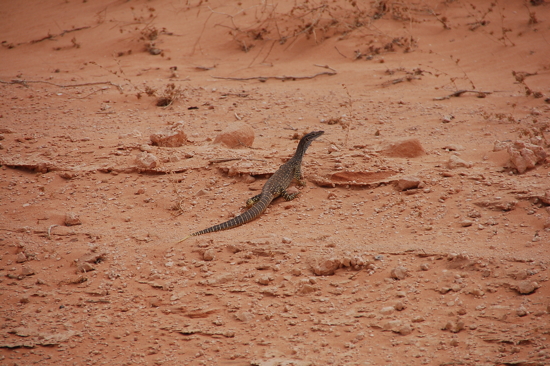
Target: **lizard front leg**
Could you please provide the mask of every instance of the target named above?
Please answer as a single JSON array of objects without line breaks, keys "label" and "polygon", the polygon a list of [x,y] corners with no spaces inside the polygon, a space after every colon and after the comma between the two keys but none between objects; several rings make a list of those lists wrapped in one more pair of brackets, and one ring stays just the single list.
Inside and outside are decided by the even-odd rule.
[{"label": "lizard front leg", "polygon": [[300,186],[304,186],[306,185],[306,181],[304,179],[303,174],[302,176],[301,166],[298,166],[295,171],[294,174],[294,178]]}]

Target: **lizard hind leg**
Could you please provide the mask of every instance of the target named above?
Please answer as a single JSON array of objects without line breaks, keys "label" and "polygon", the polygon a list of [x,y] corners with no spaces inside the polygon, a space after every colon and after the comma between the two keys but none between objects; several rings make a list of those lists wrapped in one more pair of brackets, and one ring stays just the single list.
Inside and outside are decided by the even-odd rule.
[{"label": "lizard hind leg", "polygon": [[290,194],[285,190],[282,190],[281,195],[286,201],[290,201],[294,199],[300,192],[298,192]]},{"label": "lizard hind leg", "polygon": [[260,200],[261,194],[259,194],[251,198],[246,201],[246,205],[249,209],[251,207]]}]

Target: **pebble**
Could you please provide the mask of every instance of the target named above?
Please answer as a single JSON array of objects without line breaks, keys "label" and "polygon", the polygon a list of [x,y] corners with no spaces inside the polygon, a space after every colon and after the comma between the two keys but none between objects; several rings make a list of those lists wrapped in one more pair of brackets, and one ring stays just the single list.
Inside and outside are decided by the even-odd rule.
[{"label": "pebble", "polygon": [[412,327],[408,324],[405,323],[400,320],[393,320],[384,324],[383,329],[386,330],[391,330],[392,332],[397,333],[403,335],[407,335],[412,333]]},{"label": "pebble", "polygon": [[251,313],[246,311],[240,311],[235,314],[235,318],[243,322],[247,322],[253,320],[254,318],[254,314]]},{"label": "pebble", "polygon": [[203,254],[203,260],[207,261],[211,261],[215,259],[215,251],[212,249],[207,249]]},{"label": "pebble", "polygon": [[407,139],[391,143],[387,145],[381,149],[381,153],[387,156],[391,157],[408,158],[412,158],[420,156],[425,154],[425,151],[419,139],[413,138],[411,139]]},{"label": "pebble", "polygon": [[430,268],[429,264],[425,263],[424,263],[420,265],[420,269],[423,271],[428,271]]},{"label": "pebble", "polygon": [[35,271],[31,268],[27,266],[23,266],[21,270],[21,275],[24,276],[30,276],[35,274]]},{"label": "pebble", "polygon": [[80,219],[78,214],[74,212],[67,212],[65,215],[64,225],[68,226],[81,225],[82,223]]},{"label": "pebble", "polygon": [[27,257],[26,257],[25,253],[21,252],[17,254],[16,259],[16,263],[22,263],[26,261],[27,261]]},{"label": "pebble", "polygon": [[83,263],[79,263],[77,267],[77,273],[84,273],[89,272],[95,270],[95,268],[89,263],[85,262]]},{"label": "pebble", "polygon": [[387,306],[380,309],[380,313],[384,315],[388,315],[392,313],[396,310],[394,306]]},{"label": "pebble", "polygon": [[455,155],[451,155],[447,163],[447,167],[450,169],[454,169],[462,167],[469,168],[470,168],[474,165],[470,162],[467,162],[464,160]]},{"label": "pebble", "polygon": [[282,243],[286,244],[290,244],[292,243],[292,239],[291,239],[287,237],[283,237],[282,239]]},{"label": "pebble", "polygon": [[391,277],[395,279],[401,280],[407,277],[408,273],[408,271],[405,267],[401,266],[399,266],[391,270]]},{"label": "pebble", "polygon": [[156,167],[157,167],[158,162],[158,158],[154,155],[150,153],[144,152],[142,152],[137,155],[135,159],[137,166],[143,168],[148,169],[152,169]]},{"label": "pebble", "polygon": [[173,125],[171,128],[151,134],[150,136],[151,144],[162,147],[179,147],[184,145],[187,141],[187,137],[183,129],[183,123],[181,122]]},{"label": "pebble", "polygon": [[268,285],[272,280],[273,282],[273,278],[268,275],[264,275],[260,277],[259,277],[256,282],[261,285]]},{"label": "pebble", "polygon": [[514,288],[515,290],[521,294],[530,294],[534,292],[539,286],[536,282],[525,280],[527,281],[520,281]]},{"label": "pebble", "polygon": [[457,320],[459,321],[448,321],[443,329],[451,331],[453,333],[457,333],[464,329],[464,322],[461,320]]},{"label": "pebble", "polygon": [[528,314],[526,309],[522,304],[516,311],[517,316],[522,317],[526,316]]},{"label": "pebble", "polygon": [[397,189],[401,191],[403,191],[411,189],[418,188],[421,182],[420,178],[419,178],[415,176],[407,176],[400,178],[397,182]]},{"label": "pebble", "polygon": [[448,144],[443,147],[444,150],[453,151],[461,151],[465,150],[465,147],[461,145],[455,144]]},{"label": "pebble", "polygon": [[242,122],[235,122],[230,125],[226,128],[219,134],[215,138],[213,144],[222,144],[229,148],[234,148],[251,147],[253,144],[255,136],[254,135],[254,129],[247,124]]},{"label": "pebble", "polygon": [[454,115],[446,115],[442,117],[442,122],[444,123],[448,123],[450,122],[455,118]]}]

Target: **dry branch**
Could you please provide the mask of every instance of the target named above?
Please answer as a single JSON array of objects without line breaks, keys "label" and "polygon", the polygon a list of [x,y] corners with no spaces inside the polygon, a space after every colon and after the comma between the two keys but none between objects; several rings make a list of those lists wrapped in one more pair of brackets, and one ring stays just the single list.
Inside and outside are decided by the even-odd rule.
[{"label": "dry branch", "polygon": [[452,97],[459,97],[463,94],[468,92],[477,94],[478,99],[479,98],[484,98],[488,95],[492,94],[492,92],[488,92],[472,90],[459,90],[446,96],[433,98],[433,100],[444,100],[449,99]]},{"label": "dry branch", "polygon": [[264,82],[270,79],[283,80],[281,81],[291,80],[312,79],[318,76],[323,75],[328,75],[330,76],[338,74],[336,73],[338,72],[327,65],[316,65],[314,66],[325,68],[331,70],[331,71],[317,73],[313,75],[307,76],[288,76],[284,75],[280,76],[265,76],[243,77],[230,77],[212,76],[216,79],[233,80],[238,81],[255,80],[259,80],[260,82]]},{"label": "dry branch", "polygon": [[26,87],[31,83],[42,83],[64,88],[79,87],[83,86],[100,85],[104,84],[114,86],[122,93],[122,86],[113,83],[109,81],[103,82],[94,82],[75,84],[68,84],[66,85],[53,83],[48,81],[31,80],[14,79],[10,81],[6,81],[0,80],[0,83],[9,84],[20,84]]}]

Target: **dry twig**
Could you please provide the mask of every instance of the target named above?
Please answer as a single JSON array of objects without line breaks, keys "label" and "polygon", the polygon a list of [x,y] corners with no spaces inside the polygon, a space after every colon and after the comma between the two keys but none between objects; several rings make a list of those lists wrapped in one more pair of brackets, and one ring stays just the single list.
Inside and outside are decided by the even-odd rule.
[{"label": "dry twig", "polygon": [[492,94],[492,92],[488,92],[473,90],[459,90],[446,96],[433,98],[433,100],[444,100],[449,99],[452,97],[459,97],[463,94],[468,92],[477,94],[478,99],[479,98],[484,98],[488,95]]},{"label": "dry twig", "polygon": [[325,68],[332,71],[329,71],[317,73],[313,75],[307,76],[285,76],[287,75],[279,76],[265,76],[243,77],[230,77],[212,76],[216,79],[233,80],[238,81],[255,80],[259,80],[260,82],[264,82],[270,79],[283,80],[281,81],[291,80],[312,79],[318,76],[323,75],[327,75],[332,76],[337,74],[337,71],[327,65],[316,65],[314,66]]},{"label": "dry twig", "polygon": [[51,85],[63,88],[80,87],[82,86],[99,85],[105,84],[115,86],[122,94],[122,86],[113,83],[109,81],[103,82],[94,82],[75,84],[58,84],[47,81],[33,80],[14,79],[10,81],[6,81],[0,80],[0,83],[9,84],[20,84],[26,87],[30,87],[26,84],[35,83],[42,83]]}]

